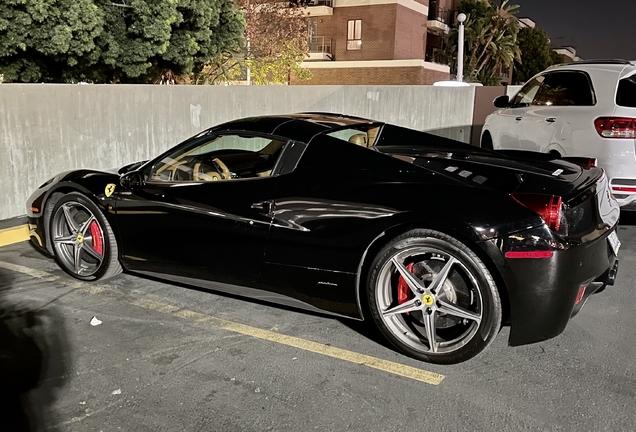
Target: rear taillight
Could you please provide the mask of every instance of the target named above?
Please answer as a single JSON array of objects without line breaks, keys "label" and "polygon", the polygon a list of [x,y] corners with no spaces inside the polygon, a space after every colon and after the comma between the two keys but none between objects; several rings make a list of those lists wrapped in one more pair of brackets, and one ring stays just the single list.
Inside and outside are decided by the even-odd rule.
[{"label": "rear taillight", "polygon": [[545,222],[549,228],[555,231],[559,230],[560,226],[562,203],[562,198],[559,196],[525,193],[511,193],[512,198],[524,206],[538,214]]},{"label": "rear taillight", "polygon": [[636,138],[636,119],[632,118],[612,117],[602,117],[595,120],[595,128],[600,136],[606,138]]},{"label": "rear taillight", "polygon": [[575,305],[577,305],[580,303],[584,296],[586,288],[585,286],[581,286],[578,293],[575,301]]}]

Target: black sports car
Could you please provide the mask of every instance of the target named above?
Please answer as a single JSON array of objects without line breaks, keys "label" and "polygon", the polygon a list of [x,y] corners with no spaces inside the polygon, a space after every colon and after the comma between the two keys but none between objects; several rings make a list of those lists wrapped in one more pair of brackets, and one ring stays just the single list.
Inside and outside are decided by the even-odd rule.
[{"label": "black sports car", "polygon": [[80,169],[60,174],[42,185],[30,198],[27,206],[33,244],[54,257],[64,271],[81,280],[105,279],[125,270],[359,320],[372,320],[391,343],[407,355],[430,362],[455,363],[474,357],[492,342],[502,325],[510,324],[510,345],[534,343],[559,335],[590,295],[614,283],[618,266],[616,228],[620,212],[603,171],[591,159],[567,158],[521,151],[489,151],[433,135],[371,120],[332,114],[313,113],[249,118],[231,122],[203,131],[152,160],[125,166],[116,173]]}]

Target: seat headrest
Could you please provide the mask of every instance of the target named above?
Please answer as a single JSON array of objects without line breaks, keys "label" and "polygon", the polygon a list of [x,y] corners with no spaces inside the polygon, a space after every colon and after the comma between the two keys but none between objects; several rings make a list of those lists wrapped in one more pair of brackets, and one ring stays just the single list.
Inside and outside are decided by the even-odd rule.
[{"label": "seat headrest", "polygon": [[365,147],[367,147],[367,135],[362,133],[361,134],[357,134],[353,135],[349,138],[349,142],[358,145]]}]

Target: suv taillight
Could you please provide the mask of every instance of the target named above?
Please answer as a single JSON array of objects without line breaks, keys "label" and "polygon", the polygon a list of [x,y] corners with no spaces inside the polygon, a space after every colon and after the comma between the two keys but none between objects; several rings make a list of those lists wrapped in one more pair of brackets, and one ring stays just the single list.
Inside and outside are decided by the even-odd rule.
[{"label": "suv taillight", "polygon": [[562,203],[562,198],[559,196],[525,193],[511,193],[512,198],[524,206],[538,214],[545,222],[549,228],[555,231],[559,230],[560,226]]},{"label": "suv taillight", "polygon": [[636,119],[632,118],[612,117],[602,117],[595,120],[595,128],[600,136],[606,138],[636,138]]}]

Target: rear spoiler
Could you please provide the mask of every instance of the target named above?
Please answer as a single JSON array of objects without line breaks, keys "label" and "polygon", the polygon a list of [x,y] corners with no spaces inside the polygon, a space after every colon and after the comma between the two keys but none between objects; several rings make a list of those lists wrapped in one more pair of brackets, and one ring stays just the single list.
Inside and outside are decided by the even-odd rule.
[{"label": "rear spoiler", "polygon": [[595,158],[579,157],[572,157],[567,156],[559,158],[568,162],[576,164],[584,168],[588,168],[597,167],[597,159]]}]

